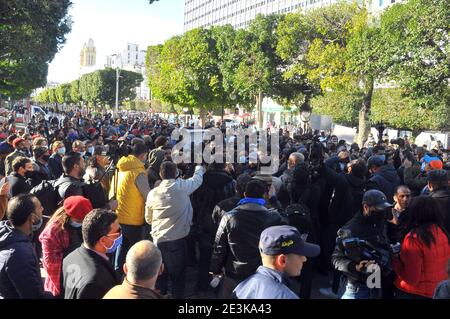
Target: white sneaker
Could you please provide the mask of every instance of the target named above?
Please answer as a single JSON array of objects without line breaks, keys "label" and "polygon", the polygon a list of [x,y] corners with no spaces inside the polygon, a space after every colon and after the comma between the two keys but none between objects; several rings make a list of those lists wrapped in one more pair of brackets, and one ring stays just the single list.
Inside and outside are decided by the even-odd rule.
[{"label": "white sneaker", "polygon": [[338,295],[333,292],[331,287],[326,287],[328,288],[320,288],[319,291],[321,294],[327,297],[334,299],[338,299]]}]

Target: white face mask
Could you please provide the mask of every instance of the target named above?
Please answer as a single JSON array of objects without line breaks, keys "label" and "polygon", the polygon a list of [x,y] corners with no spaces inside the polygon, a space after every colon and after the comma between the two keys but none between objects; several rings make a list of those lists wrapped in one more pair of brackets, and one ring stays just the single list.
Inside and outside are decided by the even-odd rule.
[{"label": "white face mask", "polygon": [[69,221],[71,222],[69,222],[72,227],[76,228],[80,228],[82,227],[82,223],[78,223],[72,220]]},{"label": "white face mask", "polygon": [[83,157],[84,157],[86,153],[85,151],[81,151],[83,152],[79,152],[82,158]]}]

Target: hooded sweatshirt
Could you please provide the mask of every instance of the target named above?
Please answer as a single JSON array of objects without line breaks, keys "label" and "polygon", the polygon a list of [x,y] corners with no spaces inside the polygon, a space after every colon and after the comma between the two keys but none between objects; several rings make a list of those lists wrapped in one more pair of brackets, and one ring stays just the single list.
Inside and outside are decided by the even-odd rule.
[{"label": "hooded sweatshirt", "polygon": [[44,291],[43,282],[41,278],[38,259],[33,248],[30,237],[21,231],[16,229],[10,225],[9,221],[2,221],[0,224],[0,299],[38,299],[46,297]]}]

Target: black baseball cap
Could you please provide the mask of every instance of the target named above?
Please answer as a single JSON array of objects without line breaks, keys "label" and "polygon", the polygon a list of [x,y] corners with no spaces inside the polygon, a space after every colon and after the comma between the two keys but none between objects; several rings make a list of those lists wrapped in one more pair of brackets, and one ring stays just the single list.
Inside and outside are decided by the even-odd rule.
[{"label": "black baseball cap", "polygon": [[266,255],[273,256],[281,254],[295,254],[308,257],[317,257],[320,253],[320,248],[318,245],[307,243],[296,227],[285,225],[280,226],[273,226],[266,229],[261,233],[259,245],[260,252]]},{"label": "black baseball cap", "polygon": [[392,204],[388,203],[387,199],[384,193],[378,190],[370,190],[366,192],[365,193],[362,202],[366,204],[370,207],[374,207],[378,210],[383,210],[385,209],[393,206]]}]

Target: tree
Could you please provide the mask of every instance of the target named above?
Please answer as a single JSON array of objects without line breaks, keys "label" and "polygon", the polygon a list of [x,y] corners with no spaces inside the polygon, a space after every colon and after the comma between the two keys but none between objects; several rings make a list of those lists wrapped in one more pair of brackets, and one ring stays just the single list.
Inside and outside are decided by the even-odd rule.
[{"label": "tree", "polygon": [[384,12],[381,19],[381,27],[386,45],[382,52],[388,66],[387,74],[389,79],[395,81],[414,102],[418,108],[436,109],[445,104],[447,113],[450,112],[450,92],[449,88],[450,74],[450,6],[447,0],[411,0],[407,2],[394,5]]},{"label": "tree", "polygon": [[59,104],[69,103],[73,102],[71,100],[71,84],[66,83],[58,86],[55,91],[56,99]]},{"label": "tree", "polygon": [[150,48],[149,56],[157,57],[157,62],[148,61],[147,68],[149,71],[149,81],[152,92],[154,96],[164,102],[174,106],[180,111],[183,106],[188,106],[201,116],[202,122],[204,124],[208,110],[216,108],[220,105],[223,92],[222,77],[219,70],[217,53],[215,47],[215,40],[212,36],[212,31],[207,29],[195,29],[187,32],[182,37],[174,37],[165,42],[163,48]]},{"label": "tree", "polygon": [[[115,88],[116,82],[116,71],[111,68],[105,68],[107,69],[97,71],[83,75],[80,80],[79,85],[79,91],[83,100],[93,106],[102,105],[107,105],[112,106],[115,102],[116,92]],[[133,100],[136,96],[135,88],[143,81],[142,75],[138,73],[124,70],[122,70],[119,85],[119,104],[126,100]]]},{"label": "tree", "polygon": [[233,84],[238,94],[246,99],[255,101],[257,110],[258,118],[257,122],[260,129],[263,125],[262,110],[262,102],[265,97],[274,95],[273,84],[277,82],[280,75],[278,68],[280,60],[276,53],[277,36],[275,31],[280,20],[279,16],[274,14],[266,16],[258,15],[251,23],[248,31],[244,30],[238,30],[236,36],[234,50],[233,54],[238,62],[234,75],[234,79]]},{"label": "tree", "polygon": [[[309,86],[314,95],[320,92],[328,96],[345,96],[346,113],[350,115],[355,114],[347,108],[354,105],[359,113],[359,130],[358,141],[361,145],[367,137],[370,127],[369,117],[375,80],[381,77],[384,69],[378,58],[381,45],[379,41],[379,30],[376,25],[370,24],[369,17],[366,9],[361,7],[356,3],[341,2],[336,4],[310,11],[305,14],[298,14],[288,15],[277,31],[279,35],[279,44],[277,50],[284,61],[288,63],[283,75],[289,79],[296,77],[306,78],[305,84]],[[353,103],[355,97],[361,97],[361,101],[358,105]],[[351,117],[346,117],[345,121],[352,121]],[[332,104],[337,106],[338,102]],[[331,91],[336,92],[330,95]]]},{"label": "tree", "polygon": [[0,1],[0,94],[16,98],[27,96],[37,87],[43,87],[46,83],[48,64],[65,41],[65,35],[70,31],[71,22],[67,12],[72,2],[68,0],[55,1],[51,0],[34,1],[30,0]]},{"label": "tree", "polygon": [[79,103],[81,100],[81,96],[79,86],[79,80],[75,80],[70,83],[70,100],[73,101],[71,102],[76,104]]}]

